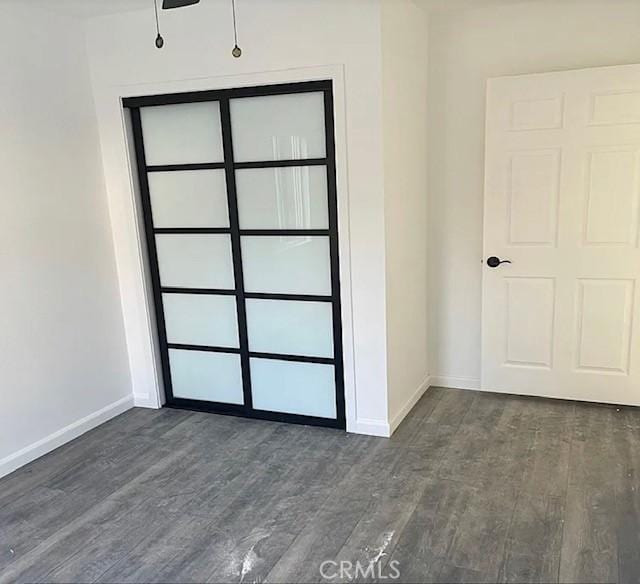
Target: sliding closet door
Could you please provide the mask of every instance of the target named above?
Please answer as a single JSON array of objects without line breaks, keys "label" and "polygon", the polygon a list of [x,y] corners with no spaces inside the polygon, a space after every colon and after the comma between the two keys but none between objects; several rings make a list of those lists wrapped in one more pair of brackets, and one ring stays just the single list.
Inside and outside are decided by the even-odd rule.
[{"label": "sliding closet door", "polygon": [[168,405],[278,420],[344,427],[344,409],[332,96],[330,81],[127,99],[124,104],[131,109],[151,268]]}]

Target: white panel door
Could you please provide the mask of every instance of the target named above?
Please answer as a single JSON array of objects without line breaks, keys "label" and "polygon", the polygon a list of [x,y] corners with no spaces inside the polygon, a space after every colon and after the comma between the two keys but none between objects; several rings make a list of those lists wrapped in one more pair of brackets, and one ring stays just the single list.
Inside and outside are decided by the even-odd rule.
[{"label": "white panel door", "polygon": [[[482,388],[486,390],[640,406],[640,65],[632,65],[493,79],[489,81],[487,97],[482,335]],[[511,261],[491,268],[486,260],[491,257]]]}]

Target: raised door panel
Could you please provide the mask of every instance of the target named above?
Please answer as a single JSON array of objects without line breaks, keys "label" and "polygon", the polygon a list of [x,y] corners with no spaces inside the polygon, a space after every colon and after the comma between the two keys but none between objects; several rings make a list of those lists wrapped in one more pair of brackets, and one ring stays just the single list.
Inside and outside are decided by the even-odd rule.
[{"label": "raised door panel", "polygon": [[586,201],[584,232],[584,245],[636,245],[638,230],[640,181],[639,183],[640,151],[635,148],[618,148],[594,150],[587,153]]},{"label": "raised door panel", "polygon": [[550,368],[552,367],[554,340],[555,294],[555,282],[554,278],[526,277],[505,277],[505,330],[504,334],[505,346],[504,364],[508,366]]},{"label": "raised door panel", "polygon": [[515,152],[511,154],[508,193],[508,245],[532,245],[555,246],[557,238],[558,197],[561,162],[561,153],[560,149]]},{"label": "raised door panel", "polygon": [[577,300],[576,319],[577,323],[576,342],[576,370],[587,373],[610,373],[627,375],[630,367],[632,330],[635,289],[635,282],[631,280],[591,279],[580,279],[577,284]]},{"label": "raised door panel", "polygon": [[591,94],[590,105],[590,116],[589,123],[592,125],[601,125],[636,124],[640,123],[640,91],[612,91]]},{"label": "raised door panel", "polygon": [[509,130],[514,131],[519,131],[549,129],[561,128],[563,124],[563,95],[553,95],[555,96],[527,99],[514,99],[511,103],[510,109]]}]

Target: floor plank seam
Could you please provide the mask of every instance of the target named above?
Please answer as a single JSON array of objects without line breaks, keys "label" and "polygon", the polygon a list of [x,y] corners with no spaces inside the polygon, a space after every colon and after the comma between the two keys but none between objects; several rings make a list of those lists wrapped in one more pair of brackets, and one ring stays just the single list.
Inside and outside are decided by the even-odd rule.
[{"label": "floor plank seam", "polygon": [[[569,461],[569,467],[567,470],[567,476],[564,499],[564,508],[566,511],[569,492],[569,488],[571,475],[571,461],[573,460],[572,453],[575,435],[575,426],[577,422],[575,414],[576,412],[576,405],[572,403],[571,410],[571,426],[568,461]],[[559,544],[559,549],[558,566],[556,582],[560,582],[560,575],[562,567],[563,555],[563,549],[565,530],[565,518],[562,518],[562,531]]]}]

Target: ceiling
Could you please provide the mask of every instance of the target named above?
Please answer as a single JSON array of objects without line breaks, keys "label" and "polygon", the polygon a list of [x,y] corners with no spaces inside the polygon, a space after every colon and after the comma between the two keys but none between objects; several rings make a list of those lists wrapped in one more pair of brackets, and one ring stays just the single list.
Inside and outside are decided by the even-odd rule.
[{"label": "ceiling", "polygon": [[434,12],[440,12],[459,11],[478,8],[512,4],[519,4],[533,2],[554,1],[556,2],[560,0],[413,0],[418,4],[424,6]]},{"label": "ceiling", "polygon": [[59,14],[62,14],[79,17],[90,17],[121,12],[125,12],[151,8],[153,0],[0,0],[0,4],[17,4],[36,7],[43,10],[54,11]]},{"label": "ceiling", "polygon": [[[85,18],[115,13],[151,9],[153,5],[153,0],[0,0],[0,4],[18,4],[38,7],[39,9],[53,11],[62,14]],[[435,12],[445,12],[494,5],[519,3],[544,0],[412,0],[417,4]]]}]

